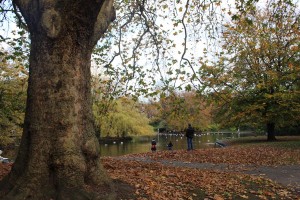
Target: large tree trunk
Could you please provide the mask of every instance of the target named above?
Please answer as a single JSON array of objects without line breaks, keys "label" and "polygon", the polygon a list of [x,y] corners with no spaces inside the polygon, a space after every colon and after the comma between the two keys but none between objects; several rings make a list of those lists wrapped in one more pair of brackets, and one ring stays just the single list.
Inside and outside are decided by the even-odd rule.
[{"label": "large tree trunk", "polygon": [[271,122],[270,122],[268,123],[267,124],[267,140],[270,141],[274,141],[276,140],[275,135],[275,124]]},{"label": "large tree trunk", "polygon": [[[52,1],[21,0],[16,2],[22,13],[29,28],[31,40],[31,47],[28,92],[24,131],[18,155],[11,172],[1,183],[0,199],[7,199],[109,199],[114,198],[114,192],[109,179],[101,167],[99,153],[99,145],[94,132],[90,86],[90,60],[93,46],[106,29],[110,21],[114,19],[114,11],[111,0],[101,1],[92,0]],[[99,191],[99,194],[92,193],[93,189]]]}]

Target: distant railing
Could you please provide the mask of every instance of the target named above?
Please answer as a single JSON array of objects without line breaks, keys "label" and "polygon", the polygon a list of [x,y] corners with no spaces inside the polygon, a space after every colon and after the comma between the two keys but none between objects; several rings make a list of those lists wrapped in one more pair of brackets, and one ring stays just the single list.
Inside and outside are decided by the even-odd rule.
[{"label": "distant railing", "polygon": [[[197,135],[201,135],[218,134],[233,134],[246,135],[250,135],[248,136],[252,135],[254,136],[259,134],[258,132],[254,131],[207,131],[205,132],[198,132],[194,133]],[[168,132],[163,132],[157,133],[163,135],[167,134],[167,135],[171,134],[172,135],[180,135],[184,134],[184,132],[170,131],[166,131]]]}]

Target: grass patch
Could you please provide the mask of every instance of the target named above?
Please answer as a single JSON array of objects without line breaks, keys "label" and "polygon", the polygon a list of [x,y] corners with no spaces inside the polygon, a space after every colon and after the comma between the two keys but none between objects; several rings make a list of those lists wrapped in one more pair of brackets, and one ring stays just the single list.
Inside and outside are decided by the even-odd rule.
[{"label": "grass patch", "polygon": [[254,137],[256,136],[252,136],[250,137],[243,137],[235,139],[225,140],[224,142],[229,145],[241,145],[245,146],[256,145],[264,145],[272,147],[290,148],[295,149],[300,149],[300,136],[277,136],[276,139],[278,140],[274,141],[267,141],[267,140],[266,136],[260,136]]}]

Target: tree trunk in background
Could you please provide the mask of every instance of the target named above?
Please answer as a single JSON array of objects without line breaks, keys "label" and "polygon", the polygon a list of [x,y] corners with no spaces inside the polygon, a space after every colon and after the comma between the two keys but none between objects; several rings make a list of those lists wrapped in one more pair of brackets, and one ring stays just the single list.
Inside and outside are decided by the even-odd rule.
[{"label": "tree trunk in background", "polygon": [[275,135],[275,124],[271,122],[270,122],[268,123],[267,124],[267,140],[270,141],[274,141],[276,140]]},{"label": "tree trunk in background", "polygon": [[[111,0],[101,1],[90,0],[38,1],[20,0],[15,2],[19,8],[28,26],[31,39],[31,46],[28,93],[24,130],[18,156],[10,174],[0,183],[0,199],[73,199],[114,199],[114,192],[110,181],[101,167],[99,153],[99,145],[95,133],[93,122],[90,81],[91,76],[90,69],[90,59],[93,48],[97,41],[107,28],[110,21],[114,19],[115,14]],[[97,190],[99,194],[91,193],[91,189]]]}]

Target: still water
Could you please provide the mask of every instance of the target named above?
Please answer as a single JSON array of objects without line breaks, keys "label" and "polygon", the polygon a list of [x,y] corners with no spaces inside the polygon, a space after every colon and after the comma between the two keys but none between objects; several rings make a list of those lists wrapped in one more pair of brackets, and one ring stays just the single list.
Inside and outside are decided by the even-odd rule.
[{"label": "still water", "polygon": [[[153,136],[134,137],[132,141],[122,142],[114,142],[110,144],[101,144],[100,146],[101,152],[101,156],[116,156],[128,154],[139,153],[150,152],[151,145],[151,141],[154,137],[157,143],[157,151],[167,150],[167,145],[170,141],[174,144],[173,149],[179,150],[180,149],[186,149],[187,147],[186,136],[182,135],[162,134],[158,134]],[[205,133],[207,134],[197,135],[193,138],[193,143],[194,149],[213,147],[215,142],[225,139],[237,138],[241,136],[236,133]]]},{"label": "still water", "polygon": [[[186,138],[184,135],[161,134],[157,134],[153,136],[148,136],[134,137],[132,141],[118,142],[114,142],[107,144],[100,144],[100,152],[101,156],[116,156],[128,154],[141,153],[150,152],[151,146],[151,140],[155,139],[157,143],[156,148],[157,146],[157,151],[167,150],[167,144],[171,141],[173,144],[173,149],[177,150],[182,149],[187,149],[187,145]],[[226,132],[222,133],[207,133],[200,135],[196,135],[193,139],[193,143],[194,149],[213,147],[216,141],[221,141],[225,139],[229,139],[241,137],[250,135],[248,134],[241,134]],[[14,161],[17,153],[17,149],[12,149],[4,152],[1,156],[6,157]]]}]

